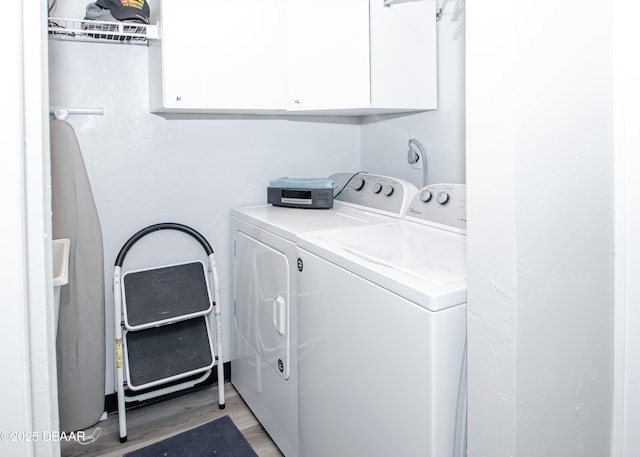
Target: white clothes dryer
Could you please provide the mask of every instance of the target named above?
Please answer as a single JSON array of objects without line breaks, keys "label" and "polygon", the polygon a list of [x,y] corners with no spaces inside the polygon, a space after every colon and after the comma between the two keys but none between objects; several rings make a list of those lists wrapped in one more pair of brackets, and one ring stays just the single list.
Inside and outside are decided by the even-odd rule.
[{"label": "white clothes dryer", "polygon": [[404,220],[373,226],[356,227],[324,233],[302,234],[298,237],[299,255],[304,267],[298,274],[298,369],[300,446],[303,457],[401,456],[406,457],[461,457],[465,455],[466,413],[466,215],[465,190],[463,185],[432,185],[425,188],[413,199]]},{"label": "white clothes dryer", "polygon": [[413,185],[405,181],[378,175],[341,173],[330,177],[336,184],[339,192],[331,209],[298,209],[263,205],[234,209],[231,213],[231,230],[234,246],[234,262],[233,273],[235,333],[232,343],[231,382],[286,457],[299,457],[297,339],[297,270],[304,267],[298,259],[296,244],[300,234],[386,224],[399,220],[418,190]]}]

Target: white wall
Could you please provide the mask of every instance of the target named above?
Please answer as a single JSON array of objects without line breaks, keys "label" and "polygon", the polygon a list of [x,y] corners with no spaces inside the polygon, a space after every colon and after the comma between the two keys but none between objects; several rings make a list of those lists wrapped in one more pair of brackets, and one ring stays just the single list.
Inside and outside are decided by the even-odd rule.
[{"label": "white wall", "polygon": [[515,3],[504,0],[490,6],[472,3],[467,6],[467,151],[469,288],[468,292],[469,396],[469,456],[524,456],[533,455],[602,457],[608,455],[612,422],[613,322],[613,147],[612,140],[611,9],[605,2],[561,2],[548,9],[533,1]]},{"label": "white wall", "polygon": [[0,250],[2,257],[0,268],[0,285],[3,301],[0,323],[0,345],[4,349],[2,358],[4,373],[1,383],[0,454],[15,456],[51,456],[59,453],[59,443],[44,439],[44,433],[58,428],[55,368],[53,300],[50,234],[50,200],[47,159],[48,145],[46,115],[44,109],[47,87],[43,70],[46,66],[46,33],[44,29],[46,13],[43,2],[12,2],[7,11],[13,19],[8,25],[12,39],[7,41],[0,50],[0,56],[6,67],[3,80],[4,106],[0,117],[3,127],[0,133],[0,144],[3,152],[0,158],[0,206],[3,215],[0,230]]},{"label": "white wall", "polygon": [[425,147],[427,155],[427,184],[443,182],[464,183],[465,179],[464,58],[465,47],[464,28],[465,17],[464,9],[456,9],[454,0],[439,0],[437,4],[443,7],[443,18],[437,23],[438,87],[438,109],[434,111],[410,115],[388,116],[378,116],[367,118],[362,127],[362,166],[364,171],[394,176],[408,180],[419,188],[423,186],[423,170],[407,163],[408,140],[413,137],[417,138]]},{"label": "white wall", "polygon": [[[31,377],[29,359],[28,304],[27,294],[26,259],[26,233],[24,183],[24,166],[23,161],[24,151],[22,117],[10,114],[23,112],[24,104],[24,94],[21,89],[23,80],[22,65],[23,49],[17,40],[1,48],[0,55],[7,68],[17,69],[5,75],[6,109],[0,114],[3,126],[0,136],[0,143],[4,152],[0,160],[0,190],[3,218],[0,246],[4,261],[0,264],[0,286],[3,291],[3,316],[0,320],[0,343],[3,347],[12,349],[4,351],[3,364],[11,367],[12,376],[5,376],[2,383],[2,397],[3,410],[9,413],[0,415],[0,430],[5,431],[30,430],[32,420],[30,390]],[[0,443],[1,454],[27,455],[34,450],[31,442],[12,442],[3,439]],[[21,17],[21,6],[17,2],[9,6],[9,13],[16,17]],[[21,22],[16,29],[21,36],[23,28]]]},{"label": "white wall", "polygon": [[[266,202],[266,188],[270,179],[286,176],[301,177],[322,177],[338,171],[357,171],[360,167],[360,125],[267,119],[251,120],[168,120],[149,113],[146,83],[148,76],[147,48],[142,46],[50,41],[50,95],[52,105],[105,108],[105,116],[71,116],[67,119],[74,127],[82,149],[102,225],[105,255],[107,346],[107,393],[113,393],[113,329],[111,279],[115,257],[125,241],[139,229],[157,222],[172,221],[184,223],[201,232],[212,244],[218,259],[224,328],[225,360],[229,360],[229,338],[232,322],[229,281],[231,255],[228,230],[229,210],[234,206]],[[170,261],[178,260],[187,244],[177,239],[175,245],[153,248],[153,242],[141,249],[141,263],[162,262],[161,254],[168,253]],[[56,15],[83,16],[85,1],[67,0],[61,3]]]},{"label": "white wall", "polygon": [[614,54],[614,99],[616,166],[616,347],[614,418],[612,457],[634,457],[640,454],[640,354],[640,306],[640,284],[637,280],[640,276],[640,206],[636,203],[640,193],[640,181],[636,178],[640,172],[640,132],[638,128],[640,121],[640,89],[637,84],[640,79],[640,62],[630,56],[635,55],[640,36],[635,21],[640,13],[640,4],[619,0],[613,2]]},{"label": "white wall", "polygon": [[[503,38],[513,36],[514,28],[508,7],[493,9],[492,14],[479,6],[468,5],[467,12],[466,76],[467,80],[466,106],[467,144],[468,264],[468,453],[470,457],[488,456],[495,457],[515,456],[516,413],[515,408],[516,362],[515,329],[516,311],[515,233],[516,191],[514,142],[513,133],[509,129],[515,112],[514,93],[514,69],[511,54],[511,41]],[[476,235],[476,227],[483,228],[481,234]]]}]

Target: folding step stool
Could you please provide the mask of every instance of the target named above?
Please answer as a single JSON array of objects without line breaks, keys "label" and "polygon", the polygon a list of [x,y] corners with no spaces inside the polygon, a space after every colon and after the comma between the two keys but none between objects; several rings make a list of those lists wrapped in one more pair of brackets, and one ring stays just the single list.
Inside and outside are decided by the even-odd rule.
[{"label": "folding step stool", "polygon": [[[210,245],[202,235],[190,227],[176,223],[160,223],[144,228],[132,236],[122,247],[115,262],[113,285],[115,324],[115,356],[120,442],[127,441],[125,402],[146,400],[191,387],[205,380],[210,375],[212,367],[217,364],[219,405],[221,410],[225,407],[219,286],[214,254]],[[210,293],[210,286],[204,263],[199,260],[153,268],[128,271],[122,276],[122,264],[127,253],[134,244],[146,235],[165,229],[181,231],[197,240],[207,253],[214,294],[213,302]],[[212,310],[215,318],[216,351],[213,350],[209,320]],[[125,388],[129,389],[129,395],[125,395]]]}]

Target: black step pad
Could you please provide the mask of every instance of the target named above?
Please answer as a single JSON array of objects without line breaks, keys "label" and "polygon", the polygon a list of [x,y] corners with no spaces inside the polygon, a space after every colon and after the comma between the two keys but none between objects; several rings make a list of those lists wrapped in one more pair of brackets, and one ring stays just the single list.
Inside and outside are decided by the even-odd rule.
[{"label": "black step pad", "polygon": [[127,328],[163,321],[186,315],[208,312],[211,306],[203,263],[197,262],[126,273],[123,278],[124,290],[124,305],[126,309],[126,324]]},{"label": "black step pad", "polygon": [[198,371],[202,372],[212,367],[214,363],[209,334],[204,316],[175,323],[133,332],[127,332],[125,339],[127,350],[127,360],[129,372],[129,385],[133,388],[139,388],[147,384],[172,377],[184,374],[186,376]]}]

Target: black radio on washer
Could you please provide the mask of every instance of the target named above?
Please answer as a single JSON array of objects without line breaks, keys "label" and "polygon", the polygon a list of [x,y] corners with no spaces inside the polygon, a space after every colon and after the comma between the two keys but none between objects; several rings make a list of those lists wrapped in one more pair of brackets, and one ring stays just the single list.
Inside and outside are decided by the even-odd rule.
[{"label": "black radio on washer", "polygon": [[333,207],[334,184],[332,180],[321,178],[317,179],[293,178],[281,178],[270,182],[268,189],[267,201],[274,206],[297,208],[322,209],[329,209]]}]

